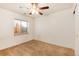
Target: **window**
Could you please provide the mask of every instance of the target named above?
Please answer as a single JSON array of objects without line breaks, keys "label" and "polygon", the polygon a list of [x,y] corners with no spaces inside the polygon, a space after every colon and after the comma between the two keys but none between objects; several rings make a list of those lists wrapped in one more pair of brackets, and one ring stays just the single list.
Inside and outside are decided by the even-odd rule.
[{"label": "window", "polygon": [[14,24],[15,23],[14,29],[14,33],[17,34],[22,34],[27,33],[28,29],[27,31],[28,27],[28,22],[27,21],[19,20],[15,20]]}]

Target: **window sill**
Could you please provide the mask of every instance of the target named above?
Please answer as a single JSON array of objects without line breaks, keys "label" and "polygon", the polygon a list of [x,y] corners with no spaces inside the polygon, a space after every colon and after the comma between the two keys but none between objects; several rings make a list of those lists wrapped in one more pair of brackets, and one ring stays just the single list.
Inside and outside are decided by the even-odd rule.
[{"label": "window sill", "polygon": [[14,36],[25,35],[29,34],[27,33],[14,33]]}]

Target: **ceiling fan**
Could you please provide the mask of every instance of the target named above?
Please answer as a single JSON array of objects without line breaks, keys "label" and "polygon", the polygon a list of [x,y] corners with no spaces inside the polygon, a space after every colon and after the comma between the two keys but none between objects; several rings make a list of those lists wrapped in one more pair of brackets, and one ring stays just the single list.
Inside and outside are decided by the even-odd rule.
[{"label": "ceiling fan", "polygon": [[44,15],[43,14],[41,11],[44,10],[49,9],[49,6],[45,6],[41,7],[38,6],[38,3],[33,3],[31,4],[32,6],[31,10],[29,14],[29,15],[36,14]]},{"label": "ceiling fan", "polygon": [[77,6],[77,5],[76,3],[74,9],[73,14],[75,14]]}]

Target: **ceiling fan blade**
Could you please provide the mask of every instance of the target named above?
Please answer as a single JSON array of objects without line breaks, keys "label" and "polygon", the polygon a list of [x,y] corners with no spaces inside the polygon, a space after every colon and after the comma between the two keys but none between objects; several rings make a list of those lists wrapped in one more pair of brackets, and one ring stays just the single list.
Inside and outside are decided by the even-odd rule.
[{"label": "ceiling fan blade", "polygon": [[43,9],[49,9],[49,6],[44,6],[46,7],[42,7],[38,8],[42,10]]},{"label": "ceiling fan blade", "polygon": [[43,13],[39,12],[37,12],[41,15],[43,15]]},{"label": "ceiling fan blade", "polygon": [[[43,15],[43,13],[39,12],[37,12],[41,15]],[[32,15],[32,13],[29,13],[29,15]]]},{"label": "ceiling fan blade", "polygon": [[77,3],[74,8],[73,14],[75,14],[75,9],[76,11]]},{"label": "ceiling fan blade", "polygon": [[32,13],[29,13],[29,15],[32,15]]}]

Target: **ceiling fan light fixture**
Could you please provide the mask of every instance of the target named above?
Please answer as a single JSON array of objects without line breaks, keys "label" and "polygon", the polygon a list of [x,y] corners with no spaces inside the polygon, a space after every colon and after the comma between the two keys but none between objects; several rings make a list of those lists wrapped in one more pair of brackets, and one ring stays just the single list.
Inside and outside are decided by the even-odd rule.
[{"label": "ceiling fan light fixture", "polygon": [[32,9],[32,14],[38,14],[38,11],[36,9]]},{"label": "ceiling fan light fixture", "polygon": [[33,14],[38,14],[37,5],[36,3],[32,3],[32,7],[31,12]]}]

